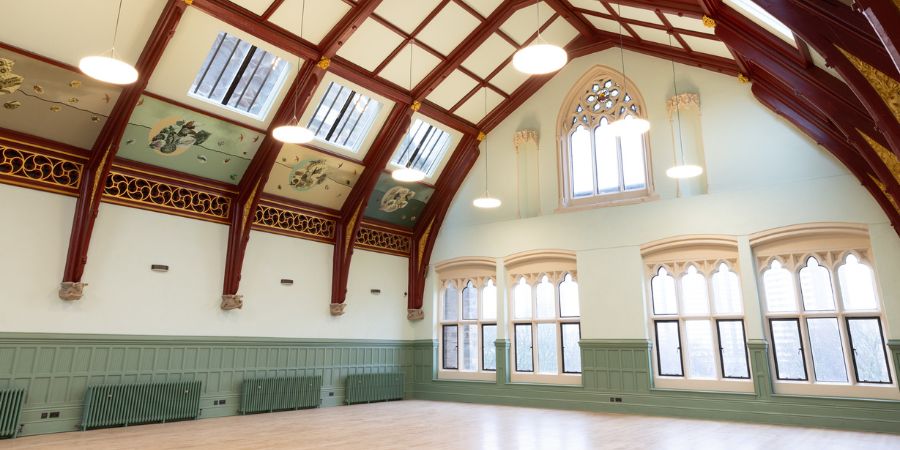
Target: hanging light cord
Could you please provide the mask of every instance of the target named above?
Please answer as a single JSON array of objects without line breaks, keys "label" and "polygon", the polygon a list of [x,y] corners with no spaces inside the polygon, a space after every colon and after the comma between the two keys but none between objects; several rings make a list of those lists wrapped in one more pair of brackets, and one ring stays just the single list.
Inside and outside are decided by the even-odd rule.
[{"label": "hanging light cord", "polygon": [[[484,139],[485,155],[485,192],[487,195],[488,191],[488,143],[486,134]],[[487,116],[487,85],[484,88],[484,112]]]},{"label": "hanging light cord", "polygon": [[620,49],[620,54],[622,71],[623,79],[623,87],[627,95],[627,90],[628,88],[627,83],[626,70],[624,56],[624,42],[622,30],[623,28],[622,24],[621,9],[621,4],[617,4],[617,16],[619,27]]},{"label": "hanging light cord", "polygon": [[[677,82],[675,72],[675,64],[674,59],[671,59],[672,66],[673,84],[675,95],[674,93],[673,104],[676,110],[676,114],[678,122],[678,130],[679,142],[682,164],[683,165],[685,161],[684,156],[683,138],[682,134],[681,123],[680,108],[678,96]],[[669,38],[669,45],[672,46],[672,38],[670,33]]]},{"label": "hanging light cord", "polygon": [[[292,120],[295,125],[299,123],[297,116],[297,105],[299,94],[299,89],[295,89],[294,95],[293,108],[293,113]],[[300,24],[298,33],[298,37],[302,40],[302,35],[303,25],[305,14],[305,0],[301,0],[301,7]],[[300,63],[300,58],[298,58],[298,77],[300,74],[302,66]]]},{"label": "hanging light cord", "polygon": [[114,30],[114,34],[111,52],[113,57],[115,57],[115,49],[117,41],[117,33],[120,20],[122,6],[123,0],[120,0],[117,13],[115,25]]}]

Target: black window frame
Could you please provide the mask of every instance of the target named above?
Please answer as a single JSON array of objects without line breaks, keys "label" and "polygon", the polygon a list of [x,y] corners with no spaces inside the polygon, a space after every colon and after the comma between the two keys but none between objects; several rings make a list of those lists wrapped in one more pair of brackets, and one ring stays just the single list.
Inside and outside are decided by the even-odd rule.
[{"label": "black window frame", "polygon": [[[379,112],[382,105],[379,101],[354,89],[332,80],[325,91],[309,120],[307,126],[318,139],[354,152],[358,152],[364,139],[361,139],[358,146],[350,146],[346,144],[357,130],[360,121],[366,114],[370,106],[376,108],[375,115]],[[347,135],[342,141],[338,139],[353,117],[353,111],[357,111],[358,113]],[[321,133],[326,126],[326,119],[331,111],[338,111],[337,117],[331,125]],[[313,123],[323,107],[328,109],[323,118],[315,129],[312,128]],[[345,90],[350,92],[343,104],[335,107],[338,99]],[[326,107],[325,103],[328,93],[337,88],[333,101]],[[372,123],[368,124],[368,129],[363,130],[363,136],[368,135],[374,123],[374,119]],[[361,101],[365,102],[361,111],[356,107]]]},{"label": "black window frame", "polygon": [[[845,317],[847,329],[848,343],[850,347],[850,353],[854,371],[854,376],[858,384],[875,384],[888,385],[893,384],[893,379],[891,373],[891,369],[889,357],[886,347],[883,324],[881,322],[881,317],[875,316],[859,316],[855,317]],[[860,380],[856,358],[856,350],[853,343],[853,337],[850,326],[850,320],[875,320],[878,325],[881,342],[881,346],[887,373],[888,381],[884,382],[880,381],[864,381]]]},{"label": "black window frame", "polygon": [[[414,118],[390,159],[390,163],[399,167],[406,167],[418,170],[432,177],[452,145],[453,137],[448,131],[422,118]],[[420,142],[415,143],[415,138],[423,127],[425,127],[424,134]],[[442,140],[446,140],[446,146],[439,145]]]},{"label": "black window frame", "polygon": [[[458,324],[446,324],[442,326],[442,332],[441,339],[442,353],[441,358],[442,362],[441,366],[443,370],[459,370],[459,355],[458,357],[459,349],[459,328]],[[448,367],[446,359],[447,355],[447,351],[446,347],[447,341],[446,329],[451,327],[456,329],[456,342],[455,349],[457,356],[456,367]]]},{"label": "black window frame", "polygon": [[[534,337],[535,328],[532,323],[513,323],[513,336],[515,343],[515,353],[514,358],[515,364],[515,371],[522,373],[535,373],[534,354],[533,344],[535,340]],[[518,340],[518,335],[517,331],[518,327],[528,327],[531,338],[531,343],[529,347],[529,351],[531,358],[531,370],[521,370],[518,365],[518,352],[520,348]]]},{"label": "black window frame", "polygon": [[490,345],[494,348],[495,360],[494,368],[490,369],[486,368],[484,360],[486,345],[487,345],[484,339],[484,328],[487,326],[493,326],[495,329],[495,337],[497,332],[497,323],[482,323],[480,329],[480,339],[482,343],[481,356],[481,371],[496,372],[496,359],[497,355],[495,342],[491,342]]},{"label": "black window frame", "polygon": [[[560,335],[559,339],[560,343],[561,359],[562,366],[560,372],[560,373],[565,374],[582,374],[584,369],[577,371],[567,371],[565,361],[565,340],[564,327],[568,325],[573,327],[573,325],[578,327],[578,334],[579,342],[581,339],[581,326],[580,322],[561,322],[559,332],[560,330]],[[580,343],[579,345],[579,351],[580,349]]]},{"label": "black window frame", "polygon": [[[749,357],[749,352],[747,346],[746,331],[743,319],[716,319],[716,328],[719,350],[719,362],[721,373],[723,379],[738,379],[747,380],[751,379],[751,369]],[[724,349],[722,345],[720,322],[738,322],[741,326],[743,347],[746,364],[747,376],[743,377],[727,376],[725,372],[724,354],[723,353]]]},{"label": "black window frame", "polygon": [[[684,360],[681,335],[680,320],[654,320],[654,338],[656,346],[657,364],[657,370],[658,376],[665,377],[685,377]],[[662,372],[658,328],[660,323],[674,323],[676,326],[676,334],[678,337],[678,351],[681,374],[663,374]]]},{"label": "black window frame", "polygon": [[[806,360],[806,351],[804,347],[802,330],[799,316],[796,318],[769,318],[769,328],[773,350],[772,353],[772,359],[774,360],[776,380],[783,381],[800,381],[809,382],[809,373]],[[801,360],[803,364],[804,378],[782,378],[780,372],[777,355],[777,346],[774,333],[774,329],[772,325],[774,321],[788,322],[792,322],[796,323],[797,330],[800,341],[800,348]]]}]

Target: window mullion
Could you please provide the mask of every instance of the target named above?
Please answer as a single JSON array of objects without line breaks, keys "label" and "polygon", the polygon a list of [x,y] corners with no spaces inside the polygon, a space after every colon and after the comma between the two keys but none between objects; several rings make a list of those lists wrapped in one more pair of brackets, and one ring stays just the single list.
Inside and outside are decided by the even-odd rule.
[{"label": "window mullion", "polygon": [[[597,127],[593,128],[589,131],[591,146],[592,165],[593,183],[592,185],[593,189],[594,195],[600,195],[599,183],[598,162],[596,141],[595,137],[596,131],[599,126],[599,122]],[[574,184],[573,186],[573,193],[574,191]]]},{"label": "window mullion", "polygon": [[624,171],[623,153],[622,146],[622,137],[616,137],[616,145],[618,169],[619,181],[619,192],[625,192]]}]

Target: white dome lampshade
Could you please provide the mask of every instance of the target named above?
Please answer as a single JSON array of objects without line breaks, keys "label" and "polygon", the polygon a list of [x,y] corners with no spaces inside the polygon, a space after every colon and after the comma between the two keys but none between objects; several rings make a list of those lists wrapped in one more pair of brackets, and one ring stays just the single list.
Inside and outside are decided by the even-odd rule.
[{"label": "white dome lampshade", "polygon": [[502,203],[500,199],[490,196],[489,192],[485,191],[484,195],[478,198],[474,199],[472,203],[474,207],[486,209],[495,208],[499,207]]},{"label": "white dome lampshade", "polygon": [[406,182],[416,182],[424,180],[425,176],[424,172],[412,168],[404,167],[406,168],[395,169],[391,174],[392,178],[397,181]]},{"label": "white dome lampshade", "polygon": [[296,125],[283,125],[276,128],[272,131],[272,135],[275,139],[285,143],[300,144],[311,142],[314,138],[313,132],[307,128]]},{"label": "white dome lampshade", "polygon": [[668,177],[676,179],[683,179],[697,177],[703,173],[703,168],[697,165],[681,164],[682,165],[677,165],[667,169],[666,174]]},{"label": "white dome lampshade", "polygon": [[109,56],[90,56],[82,58],[79,62],[79,67],[82,72],[92,78],[105,82],[120,85],[125,85],[133,83],[138,79],[138,72],[133,66],[121,60],[114,58],[114,52]]},{"label": "white dome lampshade", "polygon": [[567,63],[568,58],[565,50],[558,46],[544,42],[533,44],[519,50],[513,55],[513,64],[515,68],[521,72],[534,75],[551,73],[560,69]]},{"label": "white dome lampshade", "polygon": [[636,117],[632,115],[628,115],[611,123],[607,128],[606,132],[614,136],[628,136],[639,135],[647,132],[650,128],[650,122],[645,119]]}]

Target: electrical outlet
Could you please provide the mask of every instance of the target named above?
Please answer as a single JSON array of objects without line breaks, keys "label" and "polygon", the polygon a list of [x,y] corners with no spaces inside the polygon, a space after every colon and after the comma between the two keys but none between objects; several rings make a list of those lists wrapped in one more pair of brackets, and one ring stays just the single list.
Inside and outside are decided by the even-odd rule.
[{"label": "electrical outlet", "polygon": [[225,399],[221,399],[219,402],[220,405],[224,405],[226,404],[226,400]]},{"label": "electrical outlet", "polygon": [[54,412],[50,412],[49,414],[49,418],[59,418],[60,414],[60,412],[56,411]]},{"label": "electrical outlet", "polygon": [[47,412],[43,412],[40,417],[41,419],[45,419],[48,418],[48,414]]},{"label": "electrical outlet", "polygon": [[328,395],[329,397],[333,397],[334,396],[334,392],[329,392]]},{"label": "electrical outlet", "polygon": [[615,400],[615,402],[620,403],[622,402],[622,398],[620,397],[616,397]]}]

